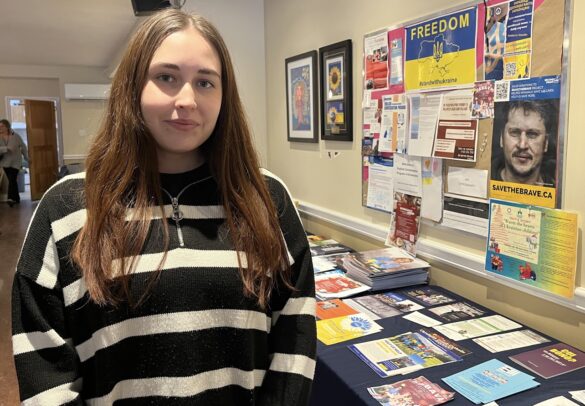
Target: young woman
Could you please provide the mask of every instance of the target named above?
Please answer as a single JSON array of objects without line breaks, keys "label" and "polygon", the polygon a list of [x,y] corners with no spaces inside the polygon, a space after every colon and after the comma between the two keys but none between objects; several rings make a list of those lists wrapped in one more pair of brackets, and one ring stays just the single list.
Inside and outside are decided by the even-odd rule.
[{"label": "young woman", "polygon": [[20,197],[18,188],[17,177],[23,163],[23,156],[26,161],[29,161],[27,147],[20,135],[12,130],[10,122],[3,118],[0,122],[0,167],[2,167],[8,179],[8,203],[11,208],[15,204],[20,203]]},{"label": "young woman", "polygon": [[52,187],[40,201],[26,238],[13,287],[13,347],[22,400],[32,404],[149,405],[300,405],[307,404],[315,365],[314,281],[309,248],[299,218],[284,185],[270,173],[260,170],[237,90],[232,64],[226,46],[215,28],[203,18],[168,9],[148,19],[133,37],[115,75],[103,126],[89,152],[85,173],[67,177]]}]

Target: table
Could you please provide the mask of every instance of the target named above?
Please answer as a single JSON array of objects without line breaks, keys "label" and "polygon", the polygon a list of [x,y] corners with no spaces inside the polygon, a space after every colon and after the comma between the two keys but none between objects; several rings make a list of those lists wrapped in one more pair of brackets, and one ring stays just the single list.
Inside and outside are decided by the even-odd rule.
[{"label": "table", "polygon": [[[548,379],[544,379],[510,360],[507,356],[550,345],[558,341],[536,330],[532,330],[551,340],[551,342],[497,353],[491,353],[470,339],[456,342],[472,352],[461,361],[421,370],[409,374],[386,378],[380,377],[346,347],[347,345],[394,336],[405,332],[420,330],[423,326],[404,319],[400,315],[376,321],[385,329],[378,333],[333,345],[328,346],[319,342],[317,349],[317,362],[310,406],[344,405],[351,406],[367,405],[381,406],[367,391],[367,387],[378,386],[423,375],[432,382],[436,383],[448,391],[454,390],[440,379],[494,358],[535,377],[540,386],[497,401],[498,405],[531,405],[560,395],[570,398],[568,391],[581,390],[585,389],[585,368]],[[444,293],[459,301],[464,301],[487,312],[481,317],[498,314],[488,309],[438,286],[431,286],[436,290]],[[457,392],[454,399],[447,404],[451,406],[462,405],[473,405],[473,403]],[[419,312],[437,319],[438,317],[425,308]],[[394,290],[399,293],[416,287]]]}]

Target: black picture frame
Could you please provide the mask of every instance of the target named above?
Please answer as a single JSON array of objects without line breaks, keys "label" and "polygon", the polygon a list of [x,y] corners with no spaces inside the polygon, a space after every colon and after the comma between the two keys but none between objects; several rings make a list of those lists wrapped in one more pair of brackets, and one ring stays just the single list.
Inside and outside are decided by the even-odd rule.
[{"label": "black picture frame", "polygon": [[285,59],[286,85],[287,119],[287,139],[291,142],[307,142],[314,143],[318,142],[318,80],[317,61],[318,57],[317,50],[307,52],[293,56]]},{"label": "black picture frame", "polygon": [[320,62],[320,89],[321,101],[320,105],[321,121],[321,139],[325,140],[348,141],[353,141],[353,107],[352,88],[353,84],[352,77],[352,41],[349,39],[319,48]]}]

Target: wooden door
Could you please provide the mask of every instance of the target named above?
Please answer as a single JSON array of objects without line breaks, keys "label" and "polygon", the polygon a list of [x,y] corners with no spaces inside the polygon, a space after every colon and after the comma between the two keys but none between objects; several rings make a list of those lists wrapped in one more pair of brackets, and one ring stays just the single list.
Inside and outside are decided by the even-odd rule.
[{"label": "wooden door", "polygon": [[30,169],[30,177],[31,199],[36,200],[40,199],[45,191],[57,180],[58,174],[57,139],[55,117],[55,106],[52,101],[30,100],[25,100],[25,109],[28,143],[29,156],[32,162]]}]

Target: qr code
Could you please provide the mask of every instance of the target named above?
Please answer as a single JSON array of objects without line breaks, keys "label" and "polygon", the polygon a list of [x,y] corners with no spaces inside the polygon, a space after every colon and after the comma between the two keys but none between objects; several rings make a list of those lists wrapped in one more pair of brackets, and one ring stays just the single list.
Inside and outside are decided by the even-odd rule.
[{"label": "qr code", "polygon": [[495,84],[495,93],[494,102],[509,101],[510,82],[508,81],[502,80],[504,81],[496,81]]},{"label": "qr code", "polygon": [[516,62],[506,62],[505,65],[505,74],[504,76],[509,78],[512,77],[516,77],[517,67]]}]

